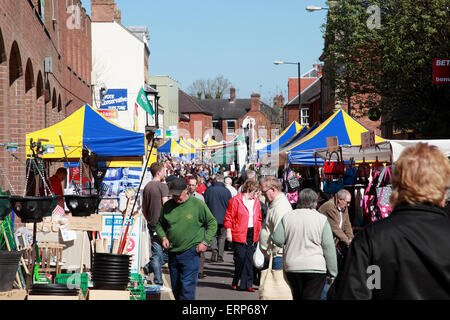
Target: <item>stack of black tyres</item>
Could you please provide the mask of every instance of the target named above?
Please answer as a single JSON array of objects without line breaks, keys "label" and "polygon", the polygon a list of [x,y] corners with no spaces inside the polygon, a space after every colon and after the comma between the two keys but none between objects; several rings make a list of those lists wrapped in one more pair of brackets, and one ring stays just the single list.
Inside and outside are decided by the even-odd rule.
[{"label": "stack of black tyres", "polygon": [[54,284],[40,283],[36,283],[34,284],[33,284],[30,290],[29,295],[35,295],[58,296],[78,296],[79,294],[79,289],[77,288],[71,288],[69,287],[65,284]]},{"label": "stack of black tyres", "polygon": [[92,278],[94,289],[109,290],[126,290],[129,282],[130,266],[130,256],[125,254],[94,253],[92,273]]}]

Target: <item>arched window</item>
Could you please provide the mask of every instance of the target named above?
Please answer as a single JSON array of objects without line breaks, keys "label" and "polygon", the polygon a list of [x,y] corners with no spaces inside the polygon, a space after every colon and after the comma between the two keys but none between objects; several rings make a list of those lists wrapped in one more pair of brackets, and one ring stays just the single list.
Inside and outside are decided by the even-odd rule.
[{"label": "arched window", "polygon": [[47,78],[44,89],[45,101],[46,105],[51,99],[51,89],[50,84]]},{"label": "arched window", "polygon": [[6,50],[5,49],[3,37],[1,29],[0,30],[0,64],[1,64],[7,60]]},{"label": "arched window", "polygon": [[21,60],[20,51],[18,45],[16,41],[14,41],[12,45],[10,53],[9,66],[9,73],[10,85],[12,85],[15,81],[16,80],[23,75],[22,63]]},{"label": "arched window", "polygon": [[32,88],[34,87],[34,75],[33,68],[32,64],[31,59],[28,59],[26,66],[25,73],[25,92],[27,92]]},{"label": "arched window", "polygon": [[44,93],[43,80],[41,71],[39,71],[38,74],[36,82],[36,99],[39,99]]},{"label": "arched window", "polygon": [[59,95],[58,98],[58,112],[61,112],[62,108],[62,104],[61,95]]},{"label": "arched window", "polygon": [[57,90],[53,89],[52,100],[52,108],[56,108],[57,104],[57,98],[56,91]]}]

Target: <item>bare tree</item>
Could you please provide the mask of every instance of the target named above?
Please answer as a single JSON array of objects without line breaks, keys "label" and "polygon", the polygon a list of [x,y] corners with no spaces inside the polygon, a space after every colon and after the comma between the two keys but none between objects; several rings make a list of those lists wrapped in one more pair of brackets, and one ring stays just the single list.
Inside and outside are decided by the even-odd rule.
[{"label": "bare tree", "polygon": [[189,95],[196,97],[200,99],[219,99],[223,98],[224,93],[230,88],[231,82],[222,75],[219,75],[213,79],[202,79],[194,81],[188,88]]}]

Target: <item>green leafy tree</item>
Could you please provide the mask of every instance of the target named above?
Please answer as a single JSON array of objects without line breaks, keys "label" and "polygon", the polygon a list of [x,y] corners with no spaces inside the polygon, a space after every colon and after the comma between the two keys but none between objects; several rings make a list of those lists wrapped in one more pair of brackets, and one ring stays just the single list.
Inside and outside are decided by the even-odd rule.
[{"label": "green leafy tree", "polygon": [[338,101],[348,101],[351,96],[351,104],[356,114],[363,115],[380,113],[383,124],[401,130],[411,129],[425,137],[441,138],[450,137],[450,89],[449,85],[434,86],[432,76],[432,64],[434,58],[449,58],[450,46],[450,6],[448,0],[379,0],[375,1],[342,0],[329,2],[329,8],[327,24],[323,26],[325,35],[325,46],[324,51],[325,71]]}]

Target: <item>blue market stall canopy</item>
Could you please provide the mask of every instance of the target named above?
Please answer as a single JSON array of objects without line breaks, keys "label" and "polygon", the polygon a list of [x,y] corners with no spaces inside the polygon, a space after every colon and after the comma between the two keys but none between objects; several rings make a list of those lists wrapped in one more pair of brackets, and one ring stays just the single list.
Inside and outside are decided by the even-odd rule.
[{"label": "blue market stall canopy", "polygon": [[314,125],[306,130],[301,130],[289,143],[285,144],[283,148],[281,148],[281,151],[285,150],[302,139],[304,137],[305,137],[319,126],[321,124],[318,122],[317,121]]},{"label": "blue market stall canopy", "polygon": [[[339,146],[350,145],[357,146],[361,145],[361,133],[369,130],[363,126],[343,110],[341,108],[315,129],[295,143],[292,144],[281,152],[287,152],[289,163],[296,165],[314,165],[316,160],[313,153],[317,150],[322,150],[327,148],[327,137],[337,137],[338,143]],[[385,142],[385,140],[379,136],[375,136],[375,143]],[[323,164],[323,159],[317,157],[317,164]]]},{"label": "blue market stall canopy", "polygon": [[258,156],[262,156],[263,154],[270,153],[278,153],[281,148],[292,141],[296,137],[303,134],[307,131],[307,126],[301,126],[297,121],[293,121],[282,133],[269,144],[258,150]]},{"label": "blue market stall canopy", "polygon": [[44,159],[65,159],[65,154],[61,142],[61,138],[66,149],[67,157],[71,159],[79,159],[85,146],[102,158],[119,158],[140,157],[144,156],[146,152],[145,137],[144,133],[139,133],[121,128],[103,116],[90,106],[86,104],[64,119],[50,127],[26,134],[26,155],[31,157],[31,151],[29,147],[31,137],[35,143],[40,139],[47,139],[43,144],[49,146],[47,149],[54,152],[48,152],[43,155]]}]

